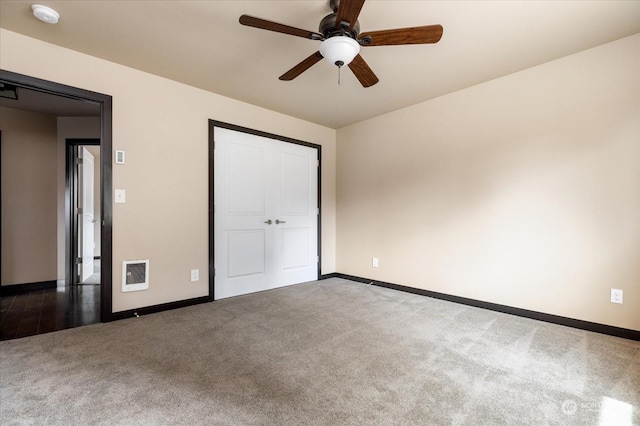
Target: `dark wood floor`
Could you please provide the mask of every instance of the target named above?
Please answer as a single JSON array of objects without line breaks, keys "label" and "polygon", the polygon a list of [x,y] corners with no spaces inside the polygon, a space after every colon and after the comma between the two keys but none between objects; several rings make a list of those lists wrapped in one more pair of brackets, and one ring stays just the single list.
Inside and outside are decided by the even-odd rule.
[{"label": "dark wood floor", "polygon": [[96,323],[100,321],[100,285],[82,285],[78,286],[60,286],[54,288],[0,297],[0,340],[6,340],[34,335]]}]

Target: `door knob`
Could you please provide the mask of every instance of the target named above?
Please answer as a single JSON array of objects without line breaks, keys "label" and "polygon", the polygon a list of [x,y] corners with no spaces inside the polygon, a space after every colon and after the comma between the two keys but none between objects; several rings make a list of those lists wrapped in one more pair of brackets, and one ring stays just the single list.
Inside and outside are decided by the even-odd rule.
[{"label": "door knob", "polygon": [[263,223],[270,225],[273,223],[272,220],[268,219],[270,220],[268,220]]},{"label": "door knob", "polygon": [[286,223],[286,221],[282,221],[277,219],[275,221],[276,226],[277,224]]}]

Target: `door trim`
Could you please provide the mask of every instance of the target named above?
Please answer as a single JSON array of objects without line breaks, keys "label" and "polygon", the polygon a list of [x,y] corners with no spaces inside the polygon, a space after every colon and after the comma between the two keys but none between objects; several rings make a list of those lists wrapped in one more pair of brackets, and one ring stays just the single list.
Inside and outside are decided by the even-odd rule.
[{"label": "door trim", "polygon": [[65,266],[65,280],[67,285],[72,285],[77,284],[74,277],[77,266],[74,261],[76,254],[75,249],[77,245],[78,238],[77,231],[77,217],[74,213],[74,205],[76,201],[77,173],[75,158],[77,154],[78,147],[82,145],[87,145],[100,146],[100,139],[81,139],[69,138],[65,140],[65,156],[66,160],[65,169]]},{"label": "door trim", "polygon": [[107,95],[57,83],[0,69],[0,80],[7,82],[16,86],[64,97],[92,102],[100,104],[101,132],[101,213],[102,224],[101,239],[101,287],[100,318],[102,322],[112,321],[116,319],[112,313],[112,225],[113,221],[112,198],[112,97]]},{"label": "door trim", "polygon": [[317,279],[320,279],[321,273],[322,256],[321,245],[321,234],[322,236],[321,221],[322,210],[321,199],[322,193],[321,189],[322,149],[321,145],[311,143],[291,138],[249,128],[210,119],[209,122],[209,187],[208,192],[209,200],[209,292],[211,300],[215,300],[214,289],[215,267],[215,260],[214,243],[215,239],[214,224],[214,168],[215,148],[214,129],[217,127],[262,137],[272,139],[283,142],[309,147],[317,150],[318,165],[317,170],[317,205],[318,209],[317,220],[317,251],[318,255],[317,272]]}]

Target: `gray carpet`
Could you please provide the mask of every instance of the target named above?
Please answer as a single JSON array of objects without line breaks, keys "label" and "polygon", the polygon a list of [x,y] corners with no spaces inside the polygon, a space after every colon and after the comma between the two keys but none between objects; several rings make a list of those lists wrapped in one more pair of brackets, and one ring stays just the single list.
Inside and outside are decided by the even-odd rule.
[{"label": "gray carpet", "polygon": [[0,424],[78,425],[99,424],[109,425],[357,425],[370,424],[433,425],[522,425],[568,424],[583,425],[640,424],[640,343],[338,279],[331,279],[105,324],[98,324],[0,343]]}]

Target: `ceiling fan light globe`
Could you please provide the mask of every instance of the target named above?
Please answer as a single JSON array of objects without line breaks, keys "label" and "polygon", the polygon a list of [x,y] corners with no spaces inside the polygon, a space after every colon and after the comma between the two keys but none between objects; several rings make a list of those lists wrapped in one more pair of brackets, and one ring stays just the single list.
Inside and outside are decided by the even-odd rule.
[{"label": "ceiling fan light globe", "polygon": [[346,36],[335,36],[325,40],[321,45],[319,50],[325,60],[332,64],[340,67],[344,65],[347,65],[359,54],[360,46],[356,40]]}]

